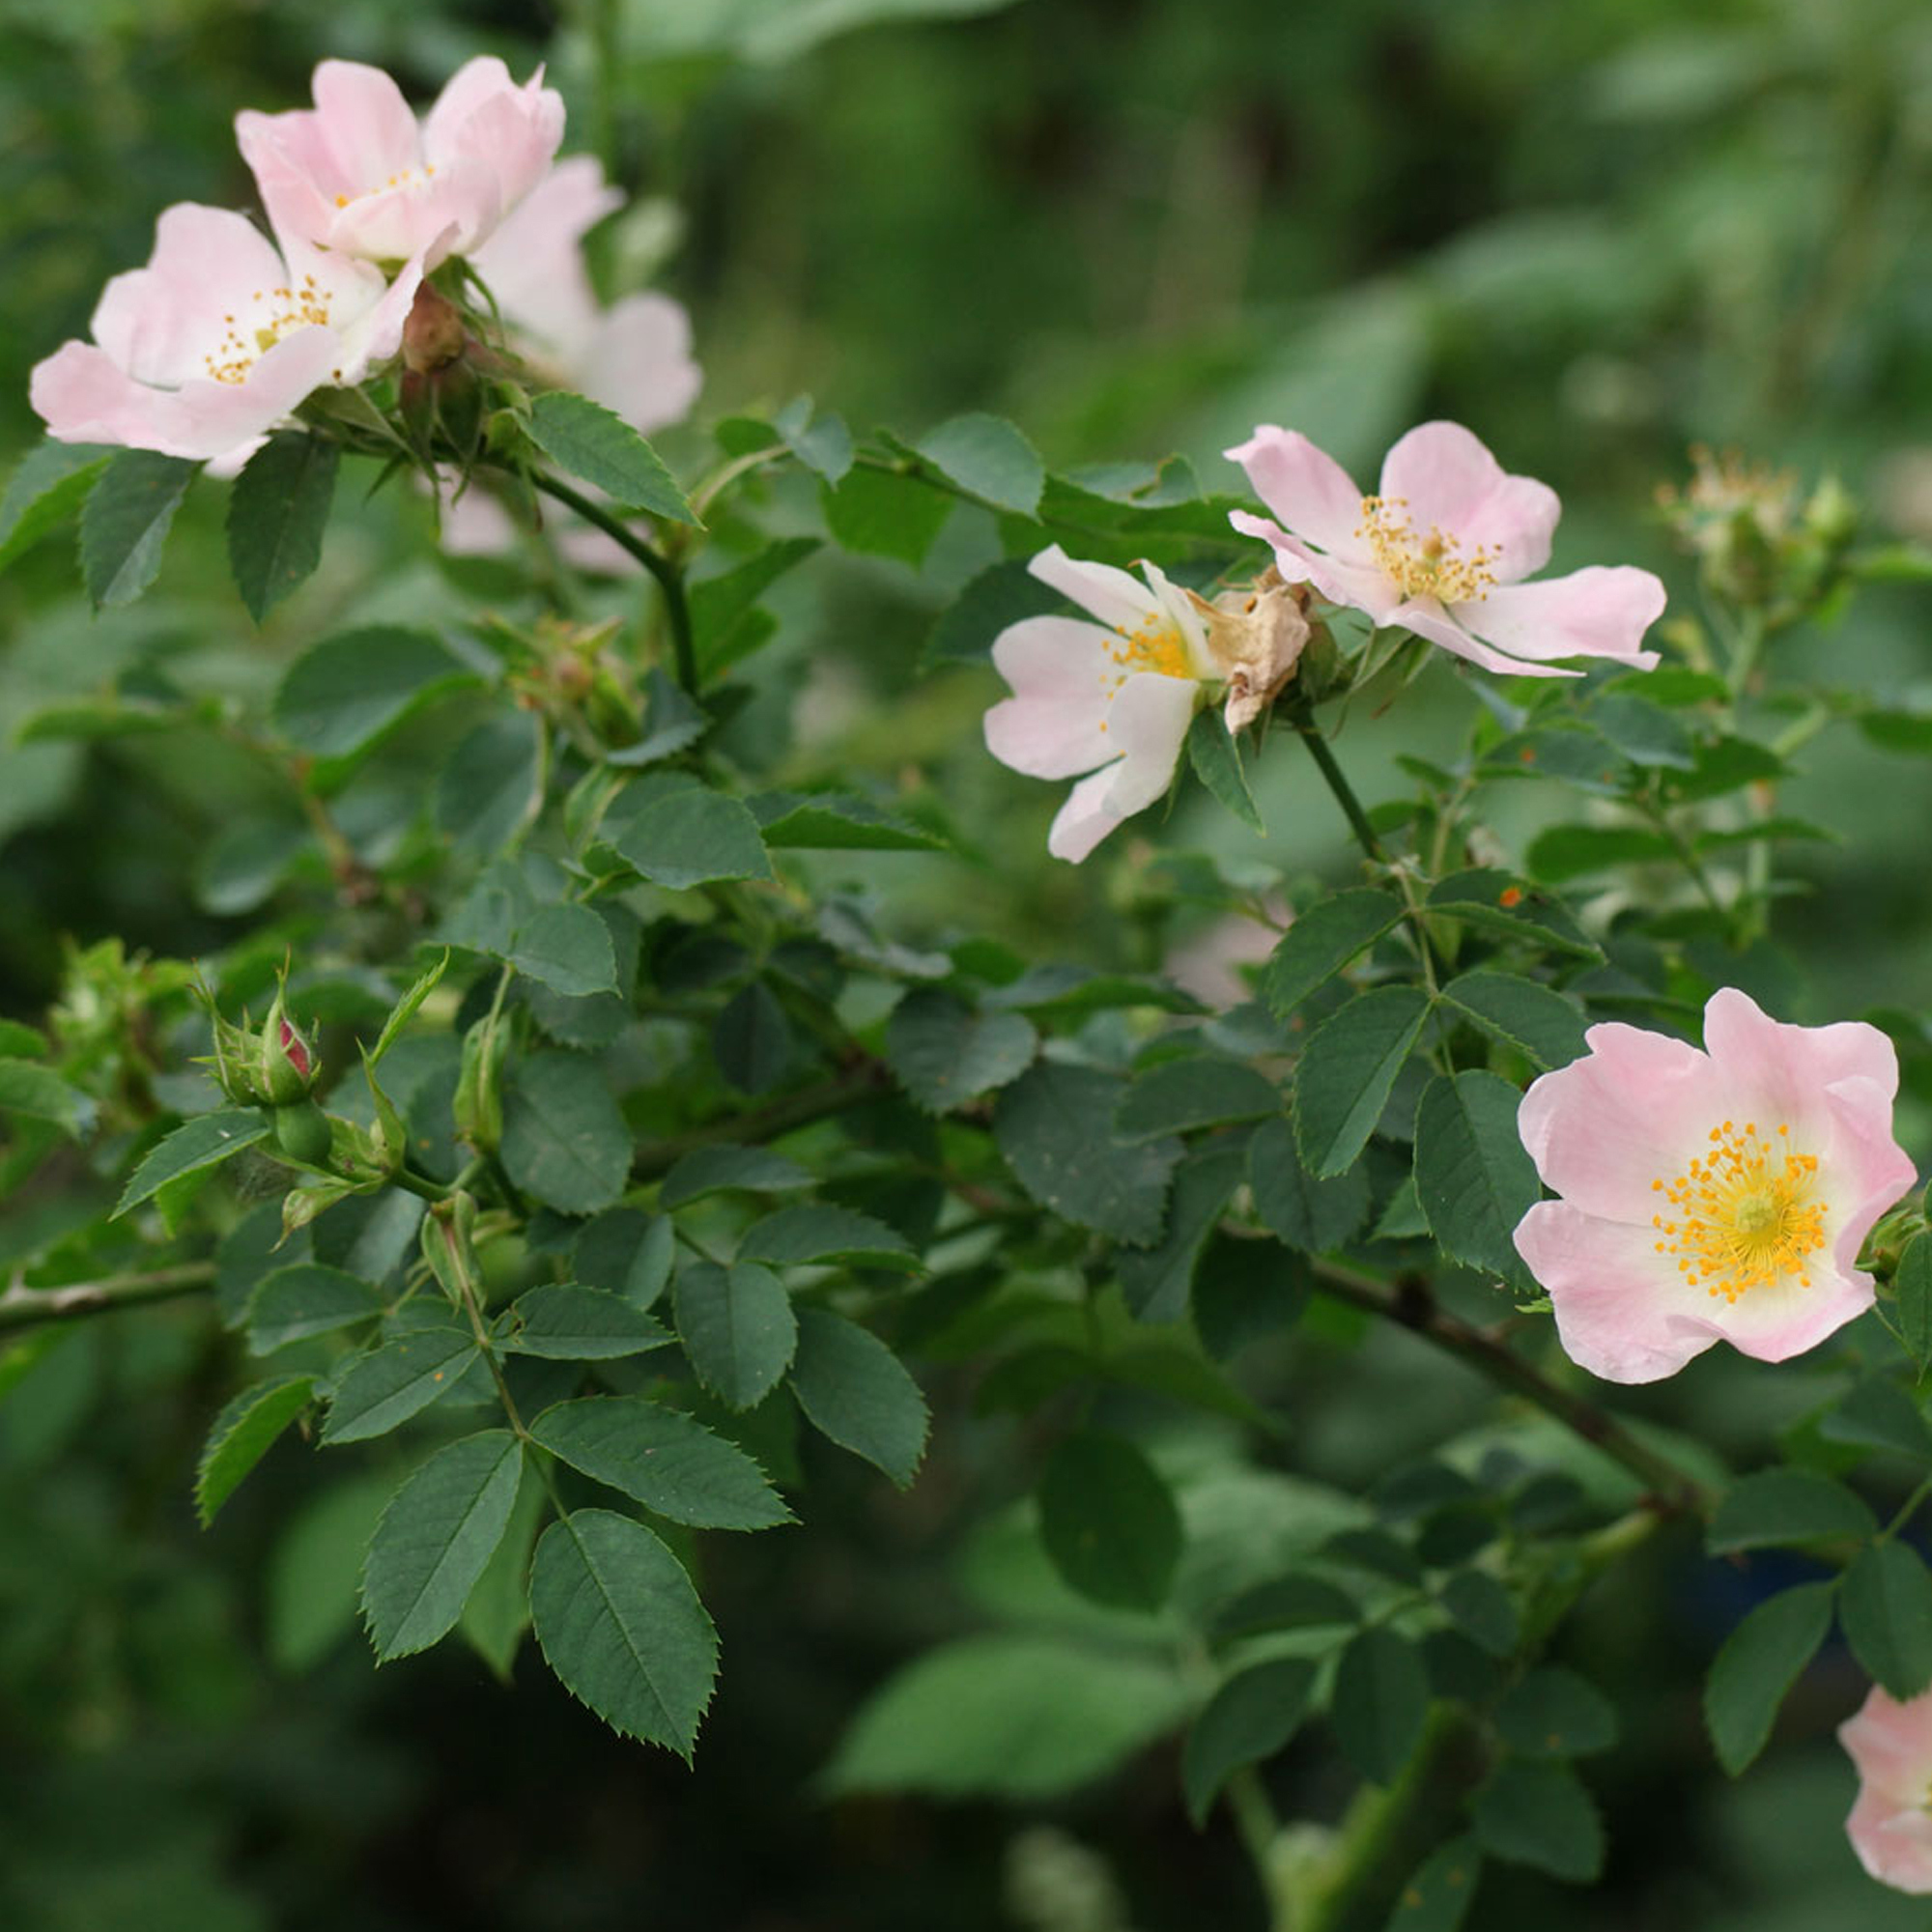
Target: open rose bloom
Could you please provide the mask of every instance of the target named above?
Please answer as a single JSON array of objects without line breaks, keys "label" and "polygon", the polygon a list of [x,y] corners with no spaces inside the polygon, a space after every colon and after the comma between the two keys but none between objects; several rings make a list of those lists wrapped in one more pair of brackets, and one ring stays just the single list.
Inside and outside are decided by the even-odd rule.
[{"label": "open rose bloom", "polygon": [[562,137],[565,111],[556,91],[543,87],[541,71],[519,87],[499,59],[479,56],[457,70],[420,125],[392,77],[377,68],[328,59],[315,69],[312,108],[272,114],[245,110],[236,118],[237,138],[275,230],[342,254],[376,262],[398,262],[425,254],[432,269],[447,254],[470,254],[543,178]]},{"label": "open rose bloom", "polygon": [[419,254],[389,283],[375,268],[287,240],[279,250],[240,213],[182,203],[162,213],[150,264],[110,280],[92,319],[93,343],[71,341],[32,371],[31,401],[58,440],[129,445],[187,459],[215,459],[242,452],[318,387],[354,384],[395,353],[423,270]]},{"label": "open rose bloom", "polygon": [[1585,1369],[1609,1380],[1638,1384],[1669,1376],[1720,1339],[1758,1360],[1780,1361],[1812,1347],[1873,1304],[1873,1279],[1855,1265],[1868,1230],[1915,1181],[1915,1168],[1890,1136],[1897,1059],[1886,1036],[1861,1022],[1809,1028],[1772,1021],[1744,992],[1722,988],[1706,1005],[1703,1047],[1619,1023],[1589,1028],[1586,1057],[1536,1080],[1522,1099],[1518,1124],[1543,1180],[1562,1198],[1534,1205],[1515,1231],[1515,1245],[1550,1297],[1563,1349]]},{"label": "open rose bloom", "polygon": [[1555,661],[1583,656],[1610,659],[1643,670],[1655,667],[1657,655],[1639,648],[1644,633],[1664,609],[1665,592],[1654,574],[1629,566],[1585,568],[1564,577],[1524,582],[1547,564],[1561,505],[1554,492],[1531,478],[1507,474],[1475,435],[1455,423],[1431,421],[1404,435],[1385,457],[1377,495],[1363,495],[1339,465],[1300,434],[1266,425],[1227,456],[1243,466],[1256,492],[1278,521],[1234,511],[1233,526],[1270,544],[1282,578],[1311,584],[1329,601],[1362,610],[1379,626],[1405,628],[1491,671],[1537,675],[1578,675]]},{"label": "open rose bloom", "polygon": [[1846,1829],[1855,1851],[1870,1877],[1905,1892],[1932,1894],[1932,1690],[1901,1704],[1875,1685],[1859,1712],[1839,1727],[1838,1737],[1857,1769],[1861,1782]]}]

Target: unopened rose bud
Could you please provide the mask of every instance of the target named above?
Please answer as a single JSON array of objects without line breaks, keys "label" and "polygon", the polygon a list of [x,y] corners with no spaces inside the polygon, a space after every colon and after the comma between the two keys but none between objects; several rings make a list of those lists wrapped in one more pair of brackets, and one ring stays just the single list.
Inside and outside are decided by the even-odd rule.
[{"label": "unopened rose bud", "polygon": [[403,355],[406,368],[412,373],[431,373],[441,369],[462,357],[468,338],[464,319],[458,310],[426,282],[418,289],[403,331]]},{"label": "unopened rose bud", "polygon": [[312,1047],[287,1017],[283,991],[279,989],[257,1037],[257,1069],[263,1096],[279,1107],[304,1099],[314,1087],[320,1068]]},{"label": "unopened rose bud", "polygon": [[310,1167],[323,1167],[327,1160],[333,1144],[333,1131],[328,1118],[312,1098],[302,1098],[291,1104],[276,1106],[273,1111],[273,1127],[276,1144],[288,1157]]}]

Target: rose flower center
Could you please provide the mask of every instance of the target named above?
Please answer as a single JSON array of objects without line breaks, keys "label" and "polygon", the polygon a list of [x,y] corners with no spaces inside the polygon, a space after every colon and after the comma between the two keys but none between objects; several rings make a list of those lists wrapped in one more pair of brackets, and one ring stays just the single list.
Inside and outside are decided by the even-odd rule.
[{"label": "rose flower center", "polygon": [[1355,534],[1369,544],[1378,565],[1408,598],[1433,597],[1446,604],[1481,601],[1495,582],[1492,567],[1495,554],[1480,546],[1464,556],[1460,540],[1435,526],[1419,537],[1410,525],[1405,497],[1365,497],[1362,500],[1362,522]]},{"label": "rose flower center", "polygon": [[1747,1121],[1741,1129],[1728,1120],[1709,1131],[1710,1152],[1692,1157],[1676,1179],[1653,1179],[1652,1190],[1663,1194],[1676,1218],[1653,1214],[1656,1253],[1673,1256],[1684,1278],[1733,1303],[1747,1291],[1796,1276],[1801,1286],[1809,1286],[1808,1258],[1826,1247],[1824,1225],[1830,1203],[1814,1198],[1818,1158],[1790,1149],[1788,1124],[1779,1123],[1770,1136],[1761,1136],[1755,1123]]},{"label": "rose flower center", "polygon": [[329,303],[310,273],[295,288],[282,287],[253,292],[247,314],[223,314],[221,335],[213,350],[202,358],[208,375],[218,383],[241,384],[258,358],[293,330],[305,326],[329,326]]}]

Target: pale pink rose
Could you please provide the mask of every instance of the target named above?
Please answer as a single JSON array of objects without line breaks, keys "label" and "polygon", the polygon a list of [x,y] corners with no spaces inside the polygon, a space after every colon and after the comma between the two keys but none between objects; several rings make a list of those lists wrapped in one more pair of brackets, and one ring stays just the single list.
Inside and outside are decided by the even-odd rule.
[{"label": "pale pink rose", "polygon": [[236,117],[237,137],[275,232],[368,261],[394,262],[424,254],[432,269],[448,254],[470,254],[544,176],[561,139],[565,112],[558,93],[542,85],[542,69],[519,88],[499,58],[478,56],[455,72],[420,125],[394,80],[381,69],[331,59],[319,64],[313,79],[314,108],[268,114],[246,109]]},{"label": "pale pink rose", "polygon": [[1209,660],[1204,623],[1192,600],[1151,564],[1142,564],[1146,582],[1116,567],[1069,559],[1056,545],[1032,558],[1032,573],[1094,614],[1098,623],[1053,615],[1033,616],[1006,628],[993,644],[993,662],[1014,693],[984,715],[985,741],[993,755],[1015,770],[1041,779],[1082,777],[1052,824],[1048,848],[1054,856],[1078,863],[1118,825],[1166,793],[1196,708],[1206,696],[1206,681],[1222,675]]},{"label": "pale pink rose", "polygon": [[600,163],[590,156],[575,156],[557,163],[471,257],[522,351],[542,375],[606,405],[645,434],[681,419],[691,409],[701,384],[701,373],[692,357],[690,321],[680,303],[656,293],[634,294],[605,310],[595,298],[584,262],[582,240],[591,227],[622,204],[622,193],[605,184]]},{"label": "pale pink rose", "polygon": [[1932,1690],[1901,1704],[1875,1685],[1860,1711],[1839,1727],[1837,1735],[1860,1774],[1860,1790],[1845,1826],[1854,1849],[1870,1877],[1905,1892],[1932,1894]]},{"label": "pale pink rose", "polygon": [[423,270],[420,255],[408,262],[392,283],[371,266],[289,242],[279,251],[242,214],[182,203],[161,213],[150,264],[110,280],[92,318],[93,344],[71,340],[31,373],[31,402],[58,440],[129,445],[189,459],[232,458],[246,449],[318,387],[353,385],[395,352]]},{"label": "pale pink rose", "polygon": [[1590,1027],[1586,1056],[1533,1082],[1520,1108],[1519,1129],[1544,1181],[1562,1198],[1534,1205],[1515,1230],[1515,1245],[1551,1299],[1561,1345],[1579,1365],[1605,1379],[1635,1384],[1667,1377],[1720,1339],[1758,1360],[1780,1361],[1812,1347],[1873,1305],[1873,1279],[1855,1265],[1866,1233],[1915,1180],[1914,1165],[1890,1136],[1898,1065],[1889,1039],[1862,1022],[1805,1027],[1774,1022],[1741,990],[1720,988],[1706,1005],[1703,1047],[1619,1023]]},{"label": "pale pink rose", "polygon": [[1592,567],[1533,583],[1520,582],[1545,567],[1561,506],[1553,491],[1530,478],[1506,474],[1481,440],[1462,426],[1437,420],[1410,430],[1387,452],[1377,496],[1364,496],[1335,462],[1299,434],[1265,425],[1227,456],[1245,467],[1250,482],[1279,523],[1236,510],[1230,517],[1236,529],[1268,542],[1284,580],[1310,582],[1324,598],[1364,611],[1379,626],[1403,627],[1493,672],[1578,676],[1552,661],[1589,655],[1649,669],[1658,658],[1638,646],[1665,606],[1664,588],[1653,574],[1631,566]]}]

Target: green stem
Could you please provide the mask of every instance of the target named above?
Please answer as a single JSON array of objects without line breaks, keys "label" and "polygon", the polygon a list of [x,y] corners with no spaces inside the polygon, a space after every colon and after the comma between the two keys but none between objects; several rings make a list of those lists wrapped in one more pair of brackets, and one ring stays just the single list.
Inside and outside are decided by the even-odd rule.
[{"label": "green stem", "polygon": [[0,1333],[19,1331],[45,1324],[175,1299],[211,1289],[216,1273],[213,1262],[201,1262],[141,1274],[117,1275],[94,1281],[41,1289],[16,1285],[0,1295]]},{"label": "green stem", "polygon": [[630,529],[622,520],[561,479],[541,471],[531,473],[532,485],[606,533],[652,575],[661,589],[673,647],[678,682],[689,695],[696,696],[698,680],[690,614],[680,567]]},{"label": "green stem", "polygon": [[1439,1307],[1421,1279],[1410,1278],[1393,1288],[1336,1264],[1319,1260],[1312,1265],[1320,1291],[1398,1323],[1470,1364],[1491,1380],[1524,1398],[1618,1463],[1643,1484],[1657,1508],[1707,1515],[1713,1501],[1701,1484],[1637,1439],[1616,1418],[1584,1398],[1547,1379],[1536,1367],[1493,1336]]},{"label": "green stem", "polygon": [[1371,862],[1378,867],[1389,867],[1387,854],[1327,743],[1310,716],[1304,712],[1293,715],[1294,727],[1347,818],[1356,839]]}]

